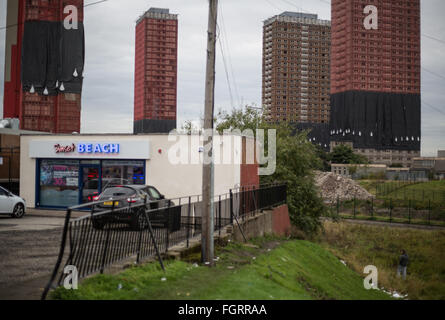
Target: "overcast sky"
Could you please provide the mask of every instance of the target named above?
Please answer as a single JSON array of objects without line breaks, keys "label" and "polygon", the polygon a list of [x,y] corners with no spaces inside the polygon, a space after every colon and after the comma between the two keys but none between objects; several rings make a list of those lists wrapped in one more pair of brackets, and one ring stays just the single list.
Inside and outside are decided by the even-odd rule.
[{"label": "overcast sky", "polygon": [[[85,78],[82,105],[82,133],[125,133],[132,132],[134,85],[134,54],[135,22],[139,16],[151,7],[169,8],[172,13],[179,14],[178,109],[178,117],[179,127],[184,120],[199,120],[203,114],[205,71],[207,17],[208,4],[207,0],[134,0],[128,1],[116,0],[109,1],[85,8],[86,50]],[[300,11],[317,13],[321,19],[330,19],[330,0],[220,0],[220,33],[231,81],[232,99],[229,91],[221,52],[218,45],[216,100],[216,109],[229,109],[245,104],[261,105],[262,41],[262,24],[265,19],[285,11]],[[423,133],[422,153],[426,156],[436,155],[437,149],[445,149],[445,22],[443,18],[445,11],[445,0],[422,0],[422,33],[439,39],[444,42],[432,40],[426,37],[422,37],[422,100],[440,110],[440,112],[424,104],[422,117]],[[0,70],[4,70],[4,31],[0,29]],[[6,0],[0,0],[0,28],[6,24],[5,19]],[[3,108],[3,72],[0,72],[0,113]],[[96,2],[96,0],[86,0],[85,4]]]}]

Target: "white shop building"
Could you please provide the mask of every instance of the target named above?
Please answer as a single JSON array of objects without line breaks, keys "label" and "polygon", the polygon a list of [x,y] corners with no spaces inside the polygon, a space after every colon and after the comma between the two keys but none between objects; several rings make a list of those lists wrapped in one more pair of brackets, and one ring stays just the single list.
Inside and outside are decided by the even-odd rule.
[{"label": "white shop building", "polygon": [[[20,196],[26,199],[28,208],[62,209],[90,201],[93,196],[101,193],[103,187],[110,183],[150,185],[155,187],[168,198],[173,198],[200,195],[202,191],[202,163],[203,145],[199,136],[180,135],[173,139],[167,135],[132,135],[21,135]],[[222,160],[215,165],[215,195],[226,194],[230,189],[258,182],[257,165],[246,165],[246,154],[253,152],[246,140],[250,139],[234,135],[215,141],[215,157]]]}]

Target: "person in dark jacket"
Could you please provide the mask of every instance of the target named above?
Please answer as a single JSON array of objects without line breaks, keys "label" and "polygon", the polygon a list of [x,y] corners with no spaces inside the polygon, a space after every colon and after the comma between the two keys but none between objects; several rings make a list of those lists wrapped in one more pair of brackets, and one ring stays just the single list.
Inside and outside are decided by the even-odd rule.
[{"label": "person in dark jacket", "polygon": [[400,279],[401,275],[405,281],[406,280],[407,274],[407,267],[409,263],[409,257],[404,249],[401,251],[401,255],[399,259],[399,263],[397,273],[397,275]]}]

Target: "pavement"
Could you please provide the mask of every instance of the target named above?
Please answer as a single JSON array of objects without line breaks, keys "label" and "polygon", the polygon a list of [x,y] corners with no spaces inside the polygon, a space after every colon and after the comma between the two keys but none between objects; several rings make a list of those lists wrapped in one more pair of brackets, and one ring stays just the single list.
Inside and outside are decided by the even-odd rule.
[{"label": "pavement", "polygon": [[[65,219],[66,213],[65,211],[53,211],[45,210],[27,209],[26,215],[21,219],[14,219],[8,216],[0,216],[0,232],[9,231],[40,231],[57,229],[63,227]],[[88,213],[79,213],[72,213],[72,218],[77,218],[87,214]]]},{"label": "pavement", "polygon": [[[28,209],[24,218],[20,219],[14,219],[8,216],[0,216],[0,271],[0,300],[34,300],[39,299],[42,291],[49,279],[57,258],[61,243],[62,233],[66,212],[62,211],[40,210]],[[75,218],[88,214],[88,213],[75,213],[71,216]]]}]

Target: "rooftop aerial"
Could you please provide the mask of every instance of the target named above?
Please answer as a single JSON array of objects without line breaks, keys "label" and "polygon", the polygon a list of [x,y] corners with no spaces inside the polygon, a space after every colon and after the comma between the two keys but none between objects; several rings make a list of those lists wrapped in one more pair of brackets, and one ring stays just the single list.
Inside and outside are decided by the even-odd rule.
[{"label": "rooftop aerial", "polygon": [[153,8],[153,7],[149,9],[148,12],[152,13],[169,14],[169,9],[163,8]]},{"label": "rooftop aerial", "polygon": [[285,16],[290,17],[299,18],[314,19],[318,19],[318,15],[316,14],[309,14],[307,13],[295,12],[286,11],[281,14],[280,15],[280,16],[285,17]]},{"label": "rooftop aerial", "polygon": [[144,18],[149,18],[165,20],[177,20],[178,16],[177,14],[171,14],[169,9],[165,8],[153,8],[153,7],[148,10],[141,16],[138,18],[137,23],[141,22]]},{"label": "rooftop aerial", "polygon": [[268,25],[276,21],[285,22],[292,22],[309,24],[318,25],[329,25],[332,23],[328,20],[324,20],[318,19],[318,15],[314,14],[298,12],[296,12],[286,11],[278,15],[276,15],[264,21],[264,25]]}]

